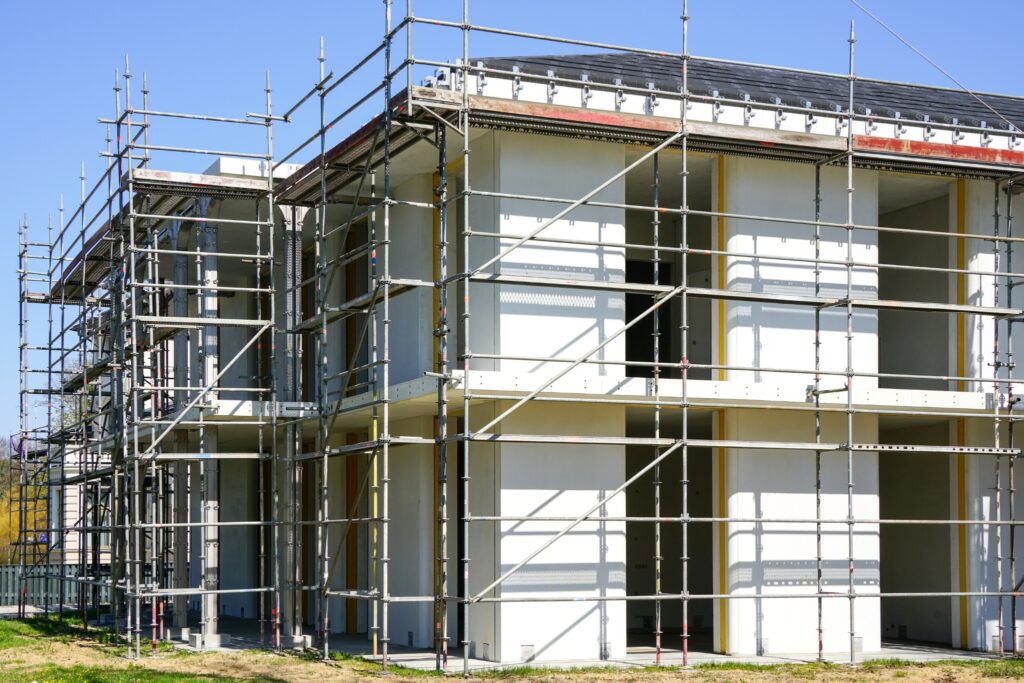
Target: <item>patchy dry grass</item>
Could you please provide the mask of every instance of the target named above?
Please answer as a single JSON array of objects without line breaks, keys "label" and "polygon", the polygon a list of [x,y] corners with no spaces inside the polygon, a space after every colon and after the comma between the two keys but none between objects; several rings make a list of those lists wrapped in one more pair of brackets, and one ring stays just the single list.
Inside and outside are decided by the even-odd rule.
[{"label": "patchy dry grass", "polygon": [[[113,683],[159,683],[241,681],[268,681],[310,683],[337,681],[360,683],[381,680],[381,666],[359,658],[335,653],[328,662],[319,661],[313,653],[279,655],[264,651],[246,651],[194,654],[163,646],[155,653],[134,661],[124,657],[124,646],[113,643],[108,632],[83,629],[80,621],[36,618],[23,621],[0,620],[0,683],[58,682]],[[699,665],[683,673],[677,669],[648,667],[627,669],[597,666],[563,669],[516,667],[475,673],[473,678],[483,680],[524,680],[539,683],[666,683],[684,680],[688,683],[776,683],[786,681],[953,683],[1024,679],[1024,660],[943,661],[923,663],[881,658],[856,667],[823,663],[757,665],[733,662]],[[385,681],[420,681],[426,678],[441,678],[436,672],[415,671],[392,665]]]}]

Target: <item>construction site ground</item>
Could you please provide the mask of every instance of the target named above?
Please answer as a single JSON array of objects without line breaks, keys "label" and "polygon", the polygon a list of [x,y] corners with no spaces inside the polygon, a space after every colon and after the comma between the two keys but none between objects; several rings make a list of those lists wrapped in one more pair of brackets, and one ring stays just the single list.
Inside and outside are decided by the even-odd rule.
[{"label": "construction site ground", "polygon": [[[249,681],[410,681],[441,676],[437,673],[392,666],[385,674],[378,663],[342,654],[325,663],[313,652],[280,654],[258,649],[220,652],[194,653],[161,642],[155,653],[147,652],[139,659],[127,658],[125,644],[115,642],[107,630],[83,629],[79,620],[66,617],[62,623],[52,616],[24,620],[0,619],[0,669],[5,683],[64,681],[108,682]],[[874,660],[855,666],[830,663],[755,664],[743,663],[702,664],[683,671],[674,666],[633,668],[601,667],[547,669],[541,668],[517,668],[472,672],[472,679],[516,680],[593,683],[628,681],[643,683],[684,680],[693,682],[780,681],[893,681],[941,683],[1024,678],[1024,659],[945,660],[921,662],[891,659]],[[458,671],[447,675],[459,679]]]}]

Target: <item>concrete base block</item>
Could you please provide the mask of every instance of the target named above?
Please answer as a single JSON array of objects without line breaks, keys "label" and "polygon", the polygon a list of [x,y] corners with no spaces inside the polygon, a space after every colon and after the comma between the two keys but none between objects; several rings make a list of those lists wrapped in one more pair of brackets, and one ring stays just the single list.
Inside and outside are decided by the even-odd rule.
[{"label": "concrete base block", "polygon": [[191,633],[191,629],[188,627],[170,627],[165,630],[165,640],[172,641],[176,641],[189,642]]},{"label": "concrete base block", "polygon": [[281,647],[287,649],[303,650],[312,647],[312,636],[303,634],[298,634],[290,636],[281,636]]},{"label": "concrete base block", "polygon": [[204,637],[201,632],[189,634],[189,644],[196,649],[214,649],[226,646],[231,643],[231,635],[221,633],[213,634],[209,634]]}]

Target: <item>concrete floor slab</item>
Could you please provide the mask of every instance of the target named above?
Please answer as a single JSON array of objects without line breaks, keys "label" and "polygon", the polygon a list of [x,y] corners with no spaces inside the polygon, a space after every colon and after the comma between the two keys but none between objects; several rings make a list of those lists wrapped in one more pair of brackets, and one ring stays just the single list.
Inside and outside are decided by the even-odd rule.
[{"label": "concrete floor slab", "polygon": [[[644,637],[637,637],[624,657],[606,660],[576,660],[498,663],[471,657],[469,663],[470,671],[498,670],[523,666],[558,669],[601,666],[612,668],[648,667],[655,665],[656,652],[654,646],[643,642]],[[881,651],[858,654],[857,663],[881,659],[896,659],[914,662],[933,662],[947,660],[998,660],[997,654],[959,650],[936,644],[901,641],[884,641]],[[758,656],[726,655],[698,649],[689,653],[689,665],[742,664],[764,665],[809,663],[817,661],[817,653],[803,653]],[[265,628],[261,639],[259,624],[256,620],[222,617],[220,621],[223,631],[233,634],[231,640],[218,648],[207,648],[207,651],[233,651],[270,647],[270,632]],[[421,671],[433,671],[437,664],[435,651],[391,644],[389,648],[389,664]],[[374,653],[373,644],[364,634],[331,634],[330,651],[381,663],[380,652]],[[680,648],[662,647],[661,664],[667,668],[682,666],[682,653]],[[461,671],[464,664],[460,649],[449,652],[447,667],[448,671]],[[840,664],[848,663],[849,655],[845,652],[825,653],[825,661]],[[193,650],[187,643],[174,643],[180,649]]]}]

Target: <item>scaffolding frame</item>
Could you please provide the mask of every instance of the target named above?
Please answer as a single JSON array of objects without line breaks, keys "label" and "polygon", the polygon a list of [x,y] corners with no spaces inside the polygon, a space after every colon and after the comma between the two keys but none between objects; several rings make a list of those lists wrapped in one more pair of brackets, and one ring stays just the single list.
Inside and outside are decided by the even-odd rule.
[{"label": "scaffolding frame", "polygon": [[[265,113],[236,118],[151,110],[145,73],[141,85],[141,107],[132,105],[133,76],[126,58],[123,72],[114,72],[114,116],[98,120],[106,129],[106,169],[88,190],[82,165],[80,204],[66,217],[61,198],[59,226],[48,228],[47,242],[29,242],[27,223],[20,230],[19,272],[21,321],[21,429],[18,437],[23,501],[32,488],[44,490],[49,512],[45,521],[34,521],[22,505],[20,541],[22,596],[31,580],[53,583],[55,592],[45,591],[44,612],[80,611],[84,624],[107,622],[126,641],[129,654],[138,657],[147,632],[154,652],[172,617],[177,628],[187,624],[188,597],[214,602],[201,606],[203,634],[216,631],[217,595],[241,591],[219,588],[215,576],[221,526],[255,526],[263,549],[275,512],[264,503],[263,470],[276,470],[276,391],[271,370],[262,366],[250,386],[229,389],[257,397],[272,409],[251,416],[253,449],[229,454],[216,448],[216,423],[209,420],[225,374],[247,352],[267,346],[267,365],[274,363],[272,286],[274,267],[272,174],[258,181],[214,182],[207,176],[151,170],[153,153],[194,159],[222,151],[152,144],[149,133],[155,119],[265,128],[265,152],[234,152],[232,157],[256,160],[267,168],[272,157],[272,114],[268,74]],[[228,522],[217,521],[220,459],[255,459],[260,474],[259,519]],[[218,317],[217,300],[221,296],[253,295],[256,320]],[[234,356],[219,364],[218,334],[225,327],[254,330]],[[244,264],[253,286],[230,287],[217,282],[217,259]],[[217,248],[217,230],[251,229],[252,250],[240,253]],[[271,620],[266,598],[277,586],[267,581],[261,557],[259,584],[241,590],[259,593],[259,624]],[[212,216],[220,202],[252,202],[252,217],[243,220]],[[30,306],[47,307],[46,337],[40,342],[29,338]],[[202,577],[196,586],[189,583],[189,546],[203,546],[197,562]],[[46,396],[45,420],[34,427],[31,396]],[[189,492],[198,494],[203,510],[198,522],[189,516]],[[45,285],[45,292],[29,292],[30,282]],[[72,562],[64,550],[76,540]],[[46,263],[45,270],[31,270],[33,261]],[[78,506],[71,512],[66,502],[73,496]],[[270,508],[272,520],[264,521],[264,508]],[[189,430],[198,448],[189,448]]]},{"label": "scaffolding frame", "polygon": [[[863,225],[854,220],[854,170],[896,163],[884,154],[854,149],[854,126],[887,119],[855,109],[854,31],[850,28],[847,108],[842,112],[774,105],[780,115],[833,116],[845,130],[843,151],[808,155],[815,172],[814,220],[690,208],[691,103],[751,104],[689,92],[689,7],[682,1],[679,92],[524,74],[471,63],[471,33],[632,54],[665,56],[664,52],[472,24],[468,0],[461,0],[461,21],[419,17],[408,0],[401,20],[394,22],[392,0],[383,0],[383,38],[340,76],[327,71],[323,42],[318,57],[319,81],[283,115],[274,115],[268,75],[264,112],[237,118],[151,111],[144,76],[141,109],[132,108],[132,73],[115,74],[114,117],[108,120],[107,170],[87,192],[83,172],[79,207],[40,243],[29,242],[27,221],[19,225],[21,424],[18,442],[21,585],[34,579],[57,582],[56,612],[62,616],[72,586],[83,617],[100,609],[100,587],[112,590],[112,623],[138,657],[147,626],[154,650],[167,613],[180,616],[189,597],[201,602],[203,636],[217,634],[217,596],[241,591],[258,595],[260,638],[279,650],[301,633],[302,604],[313,599],[315,637],[322,658],[330,657],[330,603],[363,604],[374,651],[388,669],[391,604],[432,603],[434,611],[436,668],[447,670],[453,609],[460,615],[463,675],[469,675],[469,625],[474,606],[494,603],[622,600],[654,602],[655,663],[664,664],[662,602],[681,603],[680,666],[689,666],[689,609],[692,602],[816,598],[818,658],[825,659],[823,601],[836,598],[849,603],[849,661],[856,661],[856,599],[935,597],[996,600],[1002,652],[1005,603],[1010,602],[1012,653],[1018,654],[1016,536],[1013,430],[1016,402],[1011,332],[1024,313],[1014,307],[1013,211],[1015,168],[966,164],[934,171],[992,180],[996,210],[991,233]],[[678,128],[648,137],[637,160],[578,199],[475,189],[471,182],[470,132],[477,126],[469,84],[487,76],[679,100]],[[578,516],[472,514],[469,467],[474,443],[605,444],[649,447],[651,460]],[[474,292],[504,284],[646,295],[651,305],[589,351],[571,359],[476,353],[469,333]],[[970,527],[994,532],[997,591],[856,592],[854,528],[887,524],[942,525],[957,529],[963,546]],[[995,469],[995,519],[867,519],[854,516],[857,453],[922,452],[954,457],[961,470],[967,457],[992,457]],[[663,362],[659,309],[678,305],[680,349],[689,349],[691,298],[811,307],[814,314],[813,369],[718,363]],[[594,520],[653,525],[655,583],[645,595],[516,597],[495,593],[507,579],[579,525]],[[690,525],[709,524],[720,534],[731,524],[803,523],[816,529],[815,593],[691,593]],[[690,448],[789,450],[815,455],[814,518],[692,516],[689,504]],[[960,335],[969,314],[993,321],[992,376],[967,376],[962,356],[954,374],[934,375],[856,371],[853,316],[858,309],[924,311],[954,317]],[[650,372],[653,430],[649,438],[498,433],[501,423],[522,406],[546,401],[623,404],[618,398],[545,396],[545,392],[574,369],[595,362]],[[761,408],[813,413],[815,440],[801,443],[690,438],[691,412],[755,407],[727,400],[691,402],[689,376],[692,370],[812,375],[809,405]],[[435,490],[434,589],[424,596],[395,590],[390,564],[392,512],[391,450],[406,445],[432,446]],[[391,300],[422,288],[432,292],[436,407],[432,437],[392,432]],[[515,248],[534,243],[648,250],[653,284],[558,280],[502,274],[494,270]],[[960,391],[991,384],[993,447],[966,446],[963,424],[977,412],[869,409],[854,405],[854,379],[940,380]],[[688,256],[728,257],[814,266],[814,295],[776,295],[688,285]],[[758,254],[690,246],[690,217],[726,222],[788,224],[813,232],[815,258]],[[566,523],[483,589],[469,593],[471,525],[518,521]],[[147,172],[155,153],[244,157],[264,164],[263,188],[201,186]],[[162,118],[266,128],[266,151],[242,154],[150,143],[153,121]],[[857,269],[934,271],[955,279],[958,302],[946,304],[856,298],[853,289]],[[583,205],[649,214],[652,245],[545,237],[544,231]],[[941,268],[855,261],[855,236],[882,231],[945,240],[957,248],[957,267]],[[858,443],[853,432],[855,415],[925,415],[953,420],[958,443],[947,447]],[[432,281],[393,277],[391,246],[394,207],[432,213]],[[474,198],[522,200],[562,207],[523,237],[471,226],[469,205]],[[526,360],[565,365],[526,394],[473,393],[474,361]],[[249,588],[225,589],[219,586],[219,531],[235,525],[257,528],[259,579]],[[228,522],[217,511],[220,459],[256,460],[258,518]],[[257,443],[250,452],[223,452],[210,402],[227,392],[248,392],[268,407],[242,422]],[[414,143],[431,145],[438,155],[431,196],[416,201],[393,196],[393,158]],[[822,539],[829,524],[846,526],[848,573],[846,591],[825,590]],[[847,515],[830,519],[822,513],[822,458],[829,453],[846,457]],[[309,103],[318,105],[318,128],[297,147],[275,159],[272,129]],[[383,98],[378,116],[361,129],[365,146],[351,165],[334,157],[327,136],[351,123],[377,97]],[[653,361],[594,359],[603,348],[650,316]],[[821,369],[821,314],[831,308],[845,314],[846,365],[841,371]],[[456,32],[462,54],[455,64],[413,56],[416,25]],[[654,516],[608,516],[604,505],[649,472],[653,476]],[[599,202],[598,193],[651,162],[653,204]],[[360,528],[368,538],[366,587],[331,588],[339,557],[349,562]],[[846,170],[846,220],[821,220],[823,167]],[[681,592],[663,591],[662,531],[679,525]],[[681,159],[679,209],[661,205],[660,157],[670,151]],[[674,456],[681,462],[679,517],[662,515],[662,464]],[[233,364],[258,347],[260,370],[254,386],[225,388],[221,381]],[[256,321],[218,316],[220,291],[255,296]],[[449,549],[451,447],[461,491],[458,557]],[[244,254],[217,248],[218,229],[255,228],[255,251]],[[443,70],[451,97],[432,101],[412,83],[423,67]],[[222,326],[254,329],[235,356],[220,364],[217,337]],[[217,260],[247,262],[255,283],[252,287],[221,286]],[[243,198],[257,205],[251,221],[211,216],[209,202]],[[331,517],[330,476],[336,460],[345,464],[346,516]],[[969,240],[992,245],[993,270],[967,269],[963,256]],[[967,274],[992,280],[992,306],[964,302]],[[27,331],[31,304],[47,308],[46,344],[32,345]],[[822,230],[844,230],[846,259],[821,258]],[[357,408],[370,411],[361,434],[338,435],[335,420]],[[276,182],[274,170],[316,145],[316,157],[288,180]],[[822,267],[845,270],[845,295],[823,296]],[[845,442],[823,442],[823,415],[845,414]],[[498,241],[498,254],[478,265],[469,264],[471,239]],[[163,279],[168,260],[186,264],[192,258],[195,284]],[[481,403],[510,404],[474,431],[469,420]],[[71,537],[77,538],[76,572],[52,569]],[[666,215],[680,220],[679,246],[661,244],[660,225]],[[449,297],[454,288],[463,304],[457,340],[451,340]],[[662,395],[661,375],[670,369],[681,379],[678,402]],[[47,397],[45,426],[34,426],[28,400],[37,393]],[[353,85],[379,59],[384,67],[378,82],[366,92]],[[662,436],[663,410],[679,410],[679,439]],[[309,526],[317,564],[304,573],[300,547]],[[455,561],[467,588],[462,595],[449,594],[449,563]],[[276,274],[277,206],[285,215],[281,272]],[[678,256],[681,268],[667,283],[658,274],[664,256]],[[69,486],[79,486],[77,517],[69,523],[65,501]],[[200,544],[198,586],[185,574],[194,545]],[[307,249],[300,226],[307,209],[313,212],[315,235]],[[194,490],[202,502],[201,521],[190,521],[188,497]],[[307,476],[318,499],[304,510],[300,492]],[[327,212],[333,206],[348,207],[346,220],[334,226]],[[341,271],[346,299],[334,302],[330,292]],[[333,119],[327,113],[332,92],[346,99]],[[339,321],[347,325],[344,347],[328,330]],[[181,231],[195,233],[195,249],[180,248]],[[449,221],[453,207],[462,221],[455,242]],[[194,292],[199,313],[189,316],[186,292]],[[845,403],[822,403],[827,393],[845,393]],[[464,387],[453,416],[450,390]],[[458,159],[449,162],[449,136],[455,136]],[[38,501],[48,501],[48,519],[38,520]],[[1012,514],[1003,519],[1000,504],[1005,491]],[[311,251],[312,274],[303,274],[305,251]],[[342,347],[342,371],[328,361]],[[823,386],[825,378],[843,379],[841,388]],[[30,292],[31,283],[45,283],[46,294]],[[304,354],[313,358],[304,387]],[[362,466],[357,489],[347,479]],[[461,248],[463,268],[449,267]],[[182,352],[195,340],[196,359]],[[350,272],[364,266],[364,283]]]}]

